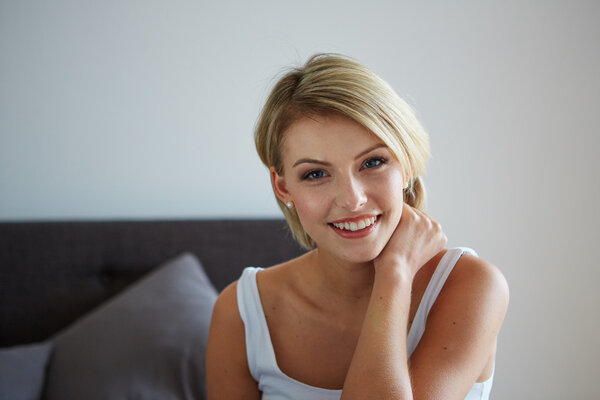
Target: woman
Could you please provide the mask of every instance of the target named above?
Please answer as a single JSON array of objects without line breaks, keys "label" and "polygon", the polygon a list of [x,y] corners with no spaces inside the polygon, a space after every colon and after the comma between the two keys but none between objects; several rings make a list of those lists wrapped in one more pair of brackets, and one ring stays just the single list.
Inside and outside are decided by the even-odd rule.
[{"label": "woman", "polygon": [[303,67],[290,71],[275,85],[263,109],[255,133],[256,146],[263,163],[269,167],[274,193],[296,239],[309,250],[305,255],[266,269],[246,268],[241,278],[221,292],[214,309],[207,353],[207,390],[209,399],[488,399],[493,378],[496,341],[508,304],[508,287],[500,271],[468,249],[444,249],[447,240],[440,226],[422,211],[425,195],[421,178],[429,155],[427,135],[407,104],[383,81],[364,66],[346,57],[326,54],[314,56]]}]

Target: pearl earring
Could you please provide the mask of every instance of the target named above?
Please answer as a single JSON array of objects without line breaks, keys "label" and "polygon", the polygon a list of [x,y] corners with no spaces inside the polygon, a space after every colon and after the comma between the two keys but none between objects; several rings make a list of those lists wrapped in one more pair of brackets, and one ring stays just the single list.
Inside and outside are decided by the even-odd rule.
[{"label": "pearl earring", "polygon": [[293,208],[293,204],[290,200],[290,202],[287,202],[286,205],[288,209],[292,209]]}]

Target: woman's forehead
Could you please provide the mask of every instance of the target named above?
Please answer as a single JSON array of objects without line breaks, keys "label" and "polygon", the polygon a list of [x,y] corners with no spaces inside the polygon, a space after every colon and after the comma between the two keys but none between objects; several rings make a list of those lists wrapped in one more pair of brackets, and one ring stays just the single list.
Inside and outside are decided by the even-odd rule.
[{"label": "woman's forehead", "polygon": [[289,126],[283,134],[282,151],[284,158],[314,154],[326,154],[334,152],[344,151],[354,154],[379,144],[384,144],[382,140],[362,125],[348,117],[337,115],[313,115],[300,118]]}]

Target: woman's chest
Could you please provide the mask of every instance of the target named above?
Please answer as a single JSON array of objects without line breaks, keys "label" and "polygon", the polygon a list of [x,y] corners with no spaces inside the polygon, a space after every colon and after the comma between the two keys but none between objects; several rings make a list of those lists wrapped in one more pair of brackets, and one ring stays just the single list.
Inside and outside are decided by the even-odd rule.
[{"label": "woman's chest", "polygon": [[[359,305],[351,310],[346,309],[338,313],[317,311],[312,307],[295,303],[289,299],[270,301],[265,298],[263,306],[272,344],[279,369],[289,377],[308,385],[328,389],[341,389],[343,384],[359,339],[363,320],[369,304]],[[407,335],[426,285],[416,284],[413,290],[409,318],[406,329]],[[399,341],[404,337],[400,331],[398,335]]]},{"label": "woman's chest", "polygon": [[[351,305],[330,303],[308,297],[304,293],[296,288],[285,289],[285,285],[276,285],[265,279],[264,286],[259,284],[261,301],[278,367],[287,376],[308,385],[328,389],[341,389],[343,384],[359,339],[363,320],[368,308],[368,299]],[[430,268],[426,265],[415,277],[412,288],[409,316],[405,334],[408,334],[410,327],[434,269]],[[398,336],[400,340],[407,337],[400,332]]]},{"label": "woman's chest", "polygon": [[353,356],[360,333],[361,324],[341,324],[339,319],[331,318],[328,322],[309,314],[301,315],[295,311],[286,315],[270,312],[265,314],[278,367],[283,373],[292,378],[308,385],[328,389],[341,389]]}]

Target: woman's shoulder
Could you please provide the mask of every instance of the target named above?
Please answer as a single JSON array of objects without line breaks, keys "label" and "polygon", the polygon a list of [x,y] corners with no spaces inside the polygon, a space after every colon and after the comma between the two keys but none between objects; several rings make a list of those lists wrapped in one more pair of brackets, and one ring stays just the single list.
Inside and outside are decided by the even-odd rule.
[{"label": "woman's shoulder", "polygon": [[256,283],[261,299],[264,297],[270,297],[281,291],[285,293],[287,284],[294,282],[294,275],[298,269],[299,259],[294,259],[275,265],[267,267],[246,267],[238,280],[234,281],[224,288],[218,297],[215,306],[215,311],[229,318],[236,320],[240,319],[238,308],[238,287],[241,283],[247,287],[248,281],[240,282],[251,278],[251,272],[255,275]]},{"label": "woman's shoulder", "polygon": [[245,328],[238,309],[237,300],[237,290],[238,280],[230,284],[219,294],[213,310],[207,347],[206,364],[207,362],[206,372],[207,390],[209,398],[251,398],[256,399],[260,398],[260,393],[253,378],[250,373],[246,355],[245,334]]},{"label": "woman's shoulder", "polygon": [[486,287],[489,286],[498,286],[498,289],[508,291],[508,284],[502,272],[497,266],[481,257],[467,253],[463,253],[457,262],[451,275],[452,279],[460,284],[461,283],[478,283]]},{"label": "woman's shoulder", "polygon": [[503,274],[499,268],[492,263],[480,257],[467,253],[461,255],[449,276],[444,288],[444,292],[448,294],[453,294],[457,297],[462,297],[467,296],[474,300],[483,304],[489,304],[504,311],[508,305],[509,297],[509,289],[508,284]]},{"label": "woman's shoulder", "polygon": [[227,324],[231,327],[235,326],[239,327],[239,325],[242,321],[238,311],[237,302],[237,289],[238,281],[236,280],[223,289],[218,296],[213,309],[213,321],[218,317],[219,322]]},{"label": "woman's shoulder", "polygon": [[280,291],[284,293],[295,287],[302,278],[304,274],[305,268],[308,264],[307,259],[308,252],[298,257],[288,260],[279,264],[262,269],[257,274],[257,284],[262,298],[263,292],[278,292]]}]

